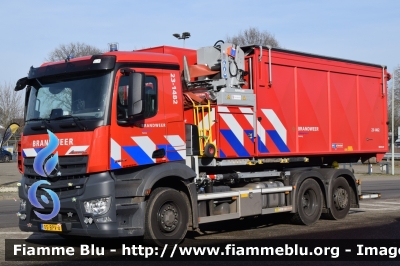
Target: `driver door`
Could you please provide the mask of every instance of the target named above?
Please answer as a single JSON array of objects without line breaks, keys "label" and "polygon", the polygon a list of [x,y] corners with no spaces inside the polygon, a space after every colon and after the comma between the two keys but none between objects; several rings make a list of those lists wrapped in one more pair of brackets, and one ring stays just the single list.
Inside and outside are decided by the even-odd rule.
[{"label": "driver door", "polygon": [[145,105],[143,117],[125,124],[122,121],[127,121],[127,98],[129,77],[125,76],[118,72],[114,89],[110,136],[110,169],[115,169],[127,167],[147,165],[164,162],[167,160],[166,156],[166,132],[165,111],[163,95],[163,86],[164,72],[160,69],[135,69],[135,72],[143,72],[146,74],[145,85]]}]

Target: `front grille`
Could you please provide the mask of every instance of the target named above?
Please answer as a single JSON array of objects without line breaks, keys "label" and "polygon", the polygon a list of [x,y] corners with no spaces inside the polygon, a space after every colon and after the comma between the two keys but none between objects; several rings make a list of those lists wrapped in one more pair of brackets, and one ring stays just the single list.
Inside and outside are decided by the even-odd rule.
[{"label": "front grille", "polygon": [[[76,175],[72,176],[61,176],[57,179],[60,180],[75,180],[80,179],[87,178],[88,175]],[[41,180],[47,180],[48,178],[46,177],[30,175],[25,175],[25,177],[36,181]]]},{"label": "front grille", "polygon": [[[59,169],[58,169],[61,173],[61,178],[65,177],[68,178],[73,178],[81,176],[86,174],[87,172],[88,156],[60,156],[59,159]],[[24,174],[29,178],[34,178],[45,179],[36,173],[33,168],[34,158],[24,158]]]},{"label": "front grille", "polygon": [[[76,167],[78,166],[71,163],[79,161],[82,162],[87,162],[87,156],[79,156],[74,158],[64,157],[60,157],[60,165],[67,165],[69,169],[82,169],[78,171],[77,170],[77,174],[67,175],[65,170],[60,170],[62,171],[62,175],[53,179],[40,176],[36,174],[33,170],[33,160],[31,157],[29,161],[25,161],[25,164],[31,167],[33,173],[29,174],[25,167],[25,192],[28,193],[28,189],[36,182],[40,180],[45,180],[49,181],[50,185],[43,184],[39,186],[36,192],[38,200],[43,195],[48,196],[46,192],[39,188],[46,188],[50,189],[55,192],[60,199],[65,198],[71,197],[75,197],[81,195],[84,191],[85,184],[89,177],[89,174],[86,174],[86,164],[78,164],[82,167]],[[67,167],[62,168],[67,170]],[[84,158],[77,158],[79,157],[86,157]]]},{"label": "front grille", "polygon": [[[60,199],[65,198],[71,197],[78,196],[83,193],[83,186],[80,187],[82,188],[70,187],[63,187],[59,188],[47,187],[50,189],[55,192]],[[47,192],[43,191],[45,190],[38,189],[36,193],[36,196],[39,201],[41,201],[41,196],[43,195],[50,199],[50,198]],[[44,186],[39,186],[42,187]],[[29,188],[28,186],[27,189]]]}]

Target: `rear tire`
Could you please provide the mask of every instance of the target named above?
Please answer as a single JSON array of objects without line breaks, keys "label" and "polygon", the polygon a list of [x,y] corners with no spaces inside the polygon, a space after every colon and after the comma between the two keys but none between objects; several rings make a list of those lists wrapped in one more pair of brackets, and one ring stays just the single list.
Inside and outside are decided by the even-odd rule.
[{"label": "rear tire", "polygon": [[346,217],[349,211],[350,207],[350,188],[348,183],[344,177],[337,177],[333,182],[331,189],[331,205],[329,210],[326,216],[330,219],[335,220],[342,219]]},{"label": "rear tire", "polygon": [[318,221],[321,215],[322,209],[322,193],[318,184],[315,180],[311,179],[307,179],[301,184],[300,188],[297,193],[296,201],[297,207],[297,212],[292,217],[292,222],[298,224],[310,225]]},{"label": "rear tire", "polygon": [[185,194],[181,193],[174,189],[168,188],[156,188],[151,194],[147,204],[145,218],[145,229],[144,238],[147,243],[154,244],[161,246],[168,244],[178,244],[183,240],[188,230],[189,218],[189,208],[187,204],[187,198]]},{"label": "rear tire", "polygon": [[11,160],[9,156],[7,155],[5,155],[4,160],[4,162],[9,163]]}]

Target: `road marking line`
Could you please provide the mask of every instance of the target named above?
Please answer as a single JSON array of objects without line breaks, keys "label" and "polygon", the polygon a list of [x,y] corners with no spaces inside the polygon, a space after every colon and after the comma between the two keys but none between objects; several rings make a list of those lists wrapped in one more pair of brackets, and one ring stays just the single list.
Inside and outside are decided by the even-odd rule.
[{"label": "road marking line", "polygon": [[356,210],[365,211],[398,211],[398,209],[387,208],[377,209],[364,208],[360,208]]},{"label": "road marking line", "polygon": [[0,232],[0,234],[31,234],[34,232]]},{"label": "road marking line", "polygon": [[377,206],[388,207],[386,205],[382,204],[370,204],[362,203],[359,205],[364,206],[364,205],[367,206]]},{"label": "road marking line", "polygon": [[385,210],[399,210],[400,208],[386,207],[388,206],[380,208],[375,208],[380,206],[362,206],[359,208],[370,209]]}]

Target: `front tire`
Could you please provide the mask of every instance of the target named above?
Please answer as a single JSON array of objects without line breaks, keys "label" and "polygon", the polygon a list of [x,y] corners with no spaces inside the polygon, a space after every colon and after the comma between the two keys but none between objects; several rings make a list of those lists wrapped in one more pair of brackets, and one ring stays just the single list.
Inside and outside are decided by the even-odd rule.
[{"label": "front tire", "polygon": [[292,222],[298,224],[310,225],[318,221],[321,215],[322,209],[322,193],[320,188],[317,182],[313,179],[307,179],[302,183],[298,192],[297,193],[296,201],[297,207],[297,213],[294,214],[292,218]]},{"label": "front tire", "polygon": [[350,188],[348,183],[344,177],[337,177],[333,182],[331,190],[331,205],[327,216],[329,219],[336,220],[342,219],[346,217],[349,211],[350,207]]},{"label": "front tire", "polygon": [[9,163],[11,160],[10,156],[6,155],[5,154],[4,161],[4,162]]},{"label": "front tire", "polygon": [[189,221],[189,208],[187,204],[187,199],[185,194],[181,193],[174,189],[168,188],[156,188],[151,194],[146,208],[145,221],[145,228],[144,239],[148,242],[161,246],[168,244],[178,244],[183,240],[187,232]]}]

